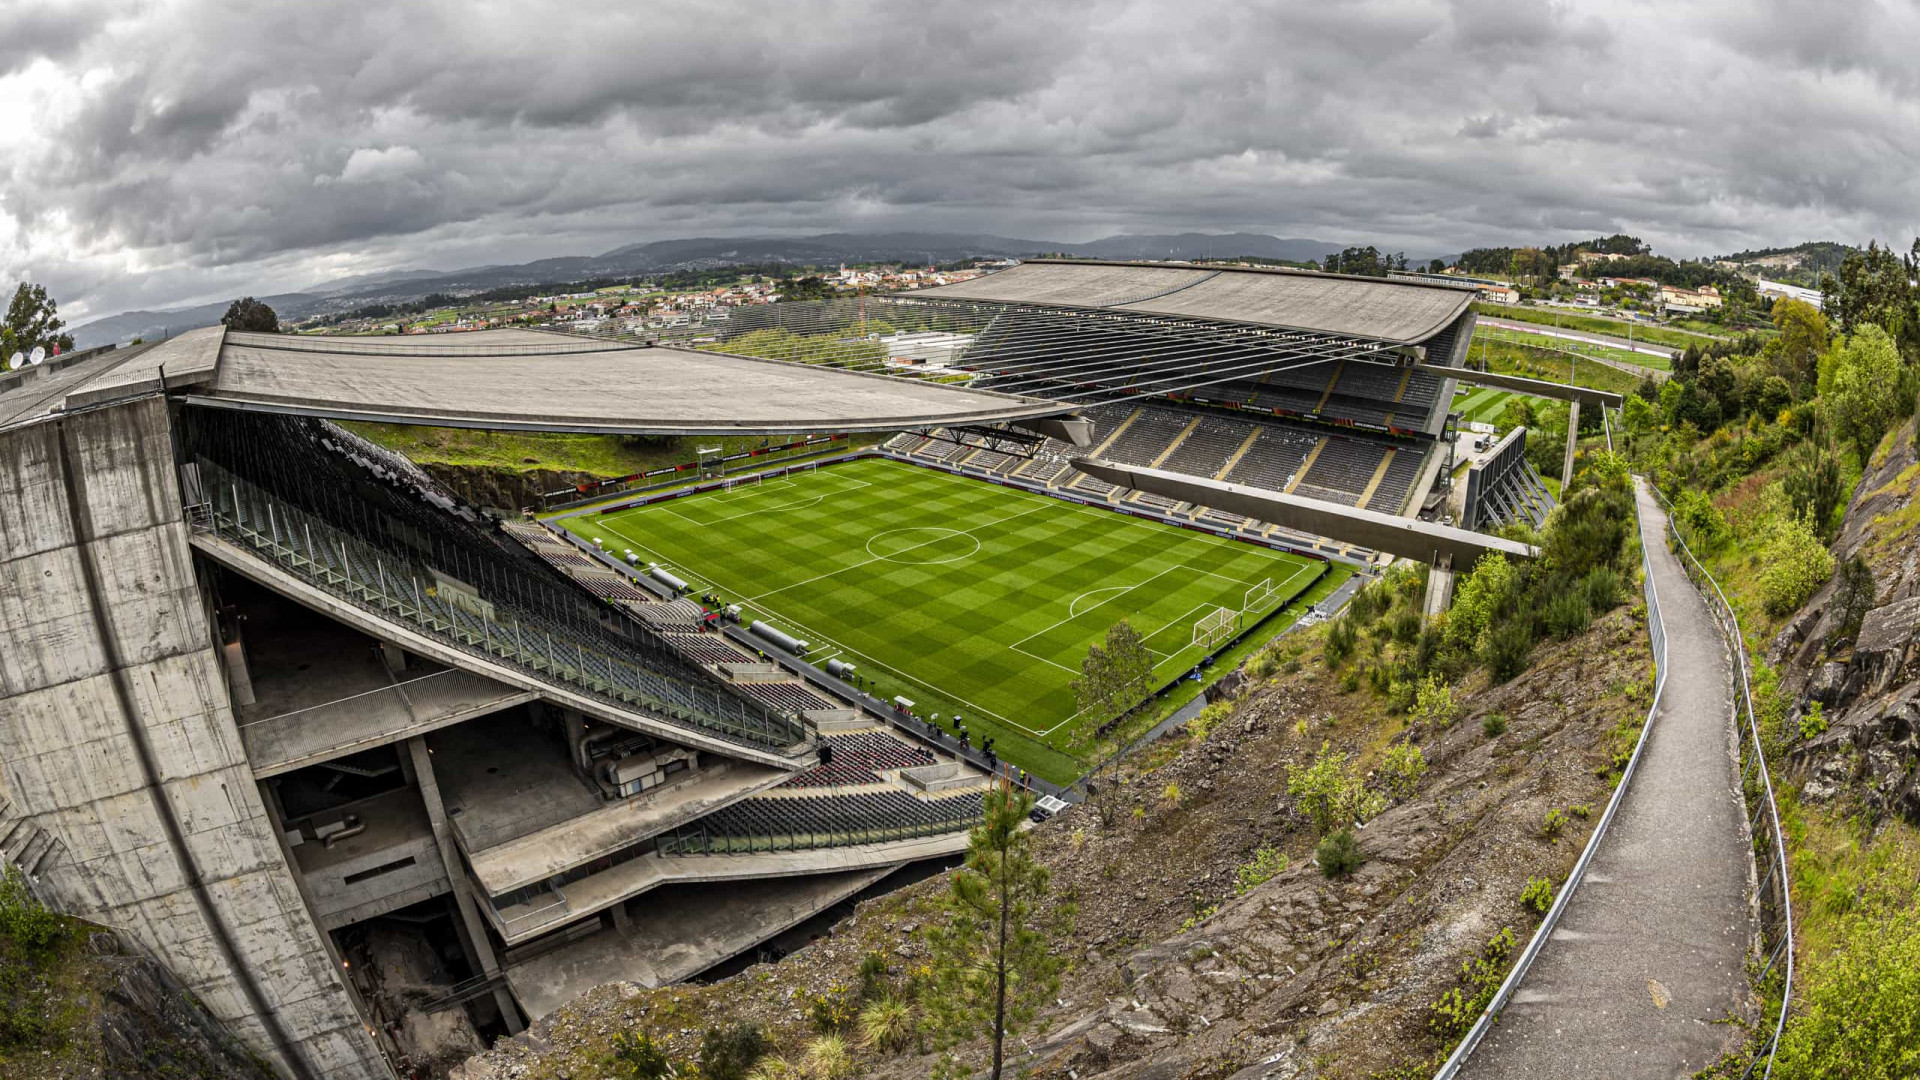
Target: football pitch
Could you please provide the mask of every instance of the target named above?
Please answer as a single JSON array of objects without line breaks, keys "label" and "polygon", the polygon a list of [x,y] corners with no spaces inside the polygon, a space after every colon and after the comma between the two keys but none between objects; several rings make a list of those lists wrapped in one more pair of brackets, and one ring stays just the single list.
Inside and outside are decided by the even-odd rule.
[{"label": "football pitch", "polygon": [[567,517],[560,524],[617,552],[628,549],[686,579],[811,644],[807,658],[818,666],[833,658],[855,664],[876,697],[909,697],[922,718],[938,713],[944,726],[961,713],[976,745],[992,736],[999,756],[1058,783],[1077,778],[1088,750],[1071,687],[1089,647],[1124,617],[1154,653],[1156,680],[1163,685],[1185,673],[1225,638],[1273,613],[1312,586],[1347,576],[1343,567],[887,459],[868,458],[609,513]]}]

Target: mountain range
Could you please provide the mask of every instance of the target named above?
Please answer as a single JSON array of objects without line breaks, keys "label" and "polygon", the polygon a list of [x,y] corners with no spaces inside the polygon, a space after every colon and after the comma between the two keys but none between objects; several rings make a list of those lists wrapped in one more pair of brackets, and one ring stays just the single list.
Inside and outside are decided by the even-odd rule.
[{"label": "mountain range", "polygon": [[[1347,245],[1250,233],[1214,234],[1120,235],[1080,244],[973,234],[897,232],[868,234],[833,233],[793,238],[683,238],[630,244],[593,256],[565,256],[515,264],[487,265],[446,271],[419,269],[349,276],[316,283],[300,291],[261,297],[283,320],[354,309],[375,303],[407,303],[435,293],[457,295],[514,285],[541,286],[600,278],[755,264],[828,265],[862,262],[943,263],[969,258],[1004,258],[1059,254],[1110,259],[1186,259],[1241,256],[1301,262],[1319,260]],[[78,347],[162,336],[218,322],[228,305],[224,302],[154,311],[130,311],[93,320],[71,329]]]}]

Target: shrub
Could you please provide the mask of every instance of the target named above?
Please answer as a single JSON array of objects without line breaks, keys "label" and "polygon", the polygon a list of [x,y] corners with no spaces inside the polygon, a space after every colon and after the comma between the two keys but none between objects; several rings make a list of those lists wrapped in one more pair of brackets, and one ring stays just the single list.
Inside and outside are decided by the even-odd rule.
[{"label": "shrub", "polygon": [[1287,869],[1289,864],[1288,857],[1272,847],[1264,846],[1256,851],[1252,860],[1239,866],[1235,873],[1235,883],[1236,895],[1245,895],[1254,888]]},{"label": "shrub", "polygon": [[823,1035],[840,1029],[853,1019],[856,1009],[856,1001],[847,988],[835,982],[824,992],[809,995],[809,1018],[815,1030]]},{"label": "shrub", "polygon": [[1504,734],[1508,729],[1508,720],[1504,715],[1495,713],[1486,715],[1482,721],[1482,728],[1485,735],[1490,738],[1496,738]]},{"label": "shrub", "polygon": [[1300,808],[1312,821],[1317,832],[1325,834],[1336,826],[1368,818],[1379,811],[1383,802],[1377,795],[1367,792],[1359,779],[1351,772],[1346,753],[1333,751],[1325,742],[1313,764],[1304,768],[1293,764],[1288,767],[1288,792],[1295,797]]},{"label": "shrub", "polygon": [[1351,614],[1344,614],[1329,623],[1325,639],[1324,654],[1329,666],[1337,667],[1351,655],[1358,638],[1358,629]]},{"label": "shrub", "polygon": [[704,1034],[699,1055],[700,1071],[704,1080],[743,1080],[772,1049],[762,1029],[753,1023],[740,1022],[725,1028],[708,1028]]},{"label": "shrub", "polygon": [[1605,567],[1596,567],[1589,571],[1581,583],[1581,589],[1592,615],[1597,616],[1611,610],[1621,602],[1625,594],[1625,586],[1621,575],[1612,569]]},{"label": "shrub", "polygon": [[1565,826],[1565,814],[1558,808],[1547,811],[1542,823],[1542,835],[1550,841],[1555,841]]},{"label": "shrub", "polygon": [[1324,838],[1316,848],[1316,859],[1324,876],[1331,879],[1347,876],[1364,863],[1365,857],[1351,828],[1343,828]]},{"label": "shrub", "polygon": [[70,930],[67,920],[40,904],[27,889],[25,879],[19,870],[10,864],[0,862],[0,939],[8,940],[32,956],[43,954],[67,938]]},{"label": "shrub", "polygon": [[862,1001],[871,1000],[884,994],[887,990],[886,979],[888,960],[885,954],[876,950],[868,952],[863,956],[857,971],[860,980],[859,997]]},{"label": "shrub", "polygon": [[1162,800],[1171,806],[1177,806],[1181,803],[1183,795],[1181,789],[1177,783],[1169,782],[1162,791]]},{"label": "shrub", "polygon": [[664,1049],[655,1044],[647,1032],[636,1033],[623,1031],[615,1034],[612,1040],[612,1074],[624,1080],[664,1080],[674,1073]]},{"label": "shrub", "polygon": [[1878,915],[1846,916],[1837,929],[1836,948],[1796,983],[1797,996],[1804,993],[1804,1004],[1796,1010],[1782,1038],[1775,1075],[1793,1080],[1890,1080],[1920,1076],[1920,913],[1904,905]]},{"label": "shrub", "polygon": [[1400,744],[1389,749],[1384,758],[1378,772],[1381,787],[1389,797],[1402,800],[1410,798],[1415,794],[1427,767],[1422,750],[1410,744]]},{"label": "shrub", "polygon": [[1592,615],[1584,589],[1560,592],[1548,602],[1546,613],[1546,626],[1549,633],[1559,640],[1567,640],[1585,631],[1591,622]]},{"label": "shrub", "polygon": [[1546,877],[1531,876],[1519,897],[1521,904],[1543,914],[1550,908],[1554,897],[1554,892],[1550,881]]},{"label": "shrub", "polygon": [[1763,566],[1758,584],[1762,604],[1767,613],[1776,617],[1789,614],[1806,602],[1833,574],[1835,560],[1804,520],[1793,519],[1777,522],[1762,555]]},{"label": "shrub", "polygon": [[1824,714],[1823,702],[1816,700],[1810,703],[1800,723],[1800,732],[1803,740],[1811,740],[1826,732],[1829,726]]},{"label": "shrub", "polygon": [[1392,640],[1401,644],[1412,644],[1418,637],[1423,625],[1421,612],[1408,608],[1402,608],[1394,613],[1388,621]]},{"label": "shrub", "polygon": [[1190,738],[1197,742],[1204,741],[1219,722],[1227,718],[1233,711],[1232,703],[1225,701],[1220,701],[1208,705],[1185,725],[1185,729]]},{"label": "shrub", "polygon": [[810,1080],[850,1080],[855,1074],[854,1063],[845,1043],[838,1035],[822,1034],[813,1039],[803,1051],[799,1063],[799,1071]]},{"label": "shrub", "polygon": [[1415,720],[1442,729],[1449,727],[1458,720],[1460,711],[1451,686],[1437,676],[1429,675],[1422,681],[1417,690],[1413,710]]},{"label": "shrub", "polygon": [[1494,683],[1505,683],[1525,671],[1534,642],[1530,628],[1523,622],[1515,620],[1503,624],[1488,633],[1481,656]]},{"label": "shrub", "polygon": [[1450,1043],[1466,1033],[1491,1001],[1501,982],[1515,942],[1510,928],[1504,927],[1482,947],[1478,956],[1463,962],[1461,966],[1461,986],[1450,989],[1430,1006],[1429,1028],[1432,1032]]},{"label": "shrub", "polygon": [[907,1002],[892,998],[883,998],[866,1006],[858,1017],[863,1046],[887,1053],[895,1053],[905,1049],[912,1040],[914,1024],[912,1009]]},{"label": "shrub", "polygon": [[796,1071],[792,1064],[781,1058],[770,1055],[762,1058],[748,1074],[747,1080],[792,1080],[796,1075]]}]

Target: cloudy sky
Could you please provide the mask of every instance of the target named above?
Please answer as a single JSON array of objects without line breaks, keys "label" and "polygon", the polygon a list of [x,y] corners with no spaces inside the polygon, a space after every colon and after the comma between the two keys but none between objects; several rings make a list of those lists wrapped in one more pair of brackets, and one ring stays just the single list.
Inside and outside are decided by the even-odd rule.
[{"label": "cloudy sky", "polygon": [[1246,230],[1429,252],[1629,230],[1680,256],[1818,239],[1909,241],[1920,229],[1919,5],[1911,2],[1440,0],[1138,0],[596,4],[480,1],[0,0],[0,286],[25,277],[49,284],[72,322],[123,310],[294,289],[341,274],[597,253],[629,242],[685,236],[921,228],[1076,241],[1122,232]]}]

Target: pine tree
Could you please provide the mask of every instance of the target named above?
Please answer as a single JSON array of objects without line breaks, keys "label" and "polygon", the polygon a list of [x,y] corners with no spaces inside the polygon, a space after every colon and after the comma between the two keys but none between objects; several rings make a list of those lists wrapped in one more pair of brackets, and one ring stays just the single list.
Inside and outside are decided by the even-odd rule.
[{"label": "pine tree", "polygon": [[[1050,892],[1050,872],[1032,858],[1029,835],[1022,828],[1033,803],[1032,796],[1002,781],[984,797],[984,821],[972,831],[964,865],[953,876],[945,902],[945,919],[928,931],[934,985],[927,999],[926,1024],[937,1046],[944,1051],[976,1035],[986,1034],[992,1042],[991,1080],[1002,1077],[1005,1038],[1022,1030],[1042,1004],[1057,993],[1066,961],[1051,951],[1051,939],[1069,933],[1074,912],[1070,905],[1055,905],[1045,917],[1038,910]],[[950,1055],[943,1062],[943,1070],[966,1072]]]}]

